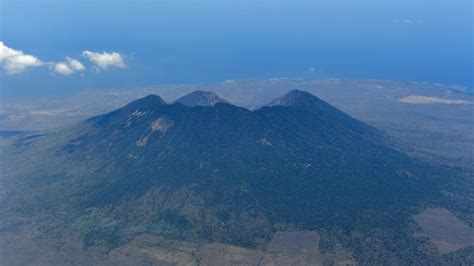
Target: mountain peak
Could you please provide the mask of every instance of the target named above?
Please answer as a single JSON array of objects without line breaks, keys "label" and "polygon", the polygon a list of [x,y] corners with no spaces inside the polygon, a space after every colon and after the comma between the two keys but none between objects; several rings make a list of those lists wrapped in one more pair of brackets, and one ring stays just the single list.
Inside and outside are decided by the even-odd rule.
[{"label": "mountain peak", "polygon": [[142,98],[140,98],[132,102],[127,105],[129,107],[135,107],[148,108],[159,105],[163,105],[167,103],[159,96],[154,94],[150,94]]},{"label": "mountain peak", "polygon": [[137,100],[137,101],[141,101],[153,103],[158,104],[166,104],[166,102],[159,96],[154,94],[150,94],[146,96]]},{"label": "mountain peak", "polygon": [[315,106],[313,105],[318,104],[325,103],[317,97],[308,92],[294,89],[290,91],[284,95],[278,98],[271,101],[268,105],[269,106],[274,106],[278,105],[283,106]]},{"label": "mountain peak", "polygon": [[196,90],[177,99],[172,103],[179,103],[183,104],[187,106],[212,106],[216,104],[217,103],[227,103],[229,102],[224,99],[220,98],[219,96],[212,92],[204,91],[200,90]]}]

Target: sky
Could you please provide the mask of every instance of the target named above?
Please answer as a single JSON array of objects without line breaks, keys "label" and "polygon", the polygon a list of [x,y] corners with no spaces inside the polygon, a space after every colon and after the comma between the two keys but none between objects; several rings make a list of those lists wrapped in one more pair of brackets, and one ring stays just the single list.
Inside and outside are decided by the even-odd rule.
[{"label": "sky", "polygon": [[0,0],[0,97],[65,95],[88,89],[131,89],[171,84],[211,83],[237,79],[263,79],[277,77],[334,77],[356,79],[382,79],[427,82],[473,87],[473,1],[383,1],[290,1],[188,1],[184,0],[170,1],[36,1]]}]

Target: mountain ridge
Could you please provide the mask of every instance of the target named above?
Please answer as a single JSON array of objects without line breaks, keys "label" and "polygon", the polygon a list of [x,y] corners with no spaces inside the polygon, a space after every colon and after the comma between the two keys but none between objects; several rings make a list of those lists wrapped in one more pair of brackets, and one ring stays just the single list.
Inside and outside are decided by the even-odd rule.
[{"label": "mountain ridge", "polygon": [[[46,212],[67,213],[67,219],[83,226],[77,237],[85,249],[102,247],[110,250],[141,234],[156,234],[164,237],[189,241],[220,242],[251,248],[264,248],[276,230],[290,229],[344,232],[382,230],[388,234],[384,243],[390,244],[400,236],[407,237],[408,231],[390,229],[395,224],[405,224],[416,209],[438,196],[440,192],[430,172],[407,156],[389,147],[383,140],[382,133],[340,111],[309,93],[292,92],[284,97],[295,99],[290,106],[281,105],[269,106],[252,111],[226,103],[217,103],[211,106],[188,106],[178,103],[165,104],[159,96],[147,96],[109,113],[90,118],[71,129],[58,131],[25,141],[18,155],[28,158],[42,154],[41,159],[31,162],[18,178],[10,179],[15,189],[31,193],[34,200],[21,202],[13,192],[4,205],[4,212],[14,212],[25,204],[32,210],[30,216],[41,217]],[[385,256],[400,258],[415,250],[415,241],[397,243],[405,247],[393,254],[385,249]],[[53,219],[64,235],[74,229]],[[357,248],[370,253],[372,246]],[[14,164],[5,166],[13,169]]]}]

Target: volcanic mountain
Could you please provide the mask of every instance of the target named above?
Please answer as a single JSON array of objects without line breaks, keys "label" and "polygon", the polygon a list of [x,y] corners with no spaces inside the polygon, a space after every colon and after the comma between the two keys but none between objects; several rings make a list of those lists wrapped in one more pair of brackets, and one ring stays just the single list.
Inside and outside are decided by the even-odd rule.
[{"label": "volcanic mountain", "polygon": [[[390,147],[382,133],[370,126],[353,118],[309,93],[295,90],[274,101],[268,106],[252,111],[232,105],[209,93],[195,92],[181,98],[173,104],[166,104],[159,96],[149,95],[112,112],[94,117],[71,127],[20,139],[14,145],[16,159],[2,165],[5,191],[0,199],[1,211],[16,217],[27,210],[29,221],[48,221],[48,230],[62,230],[61,234],[72,232],[83,244],[84,249],[97,246],[116,247],[141,234],[155,234],[168,238],[202,242],[214,241],[255,248],[265,247],[275,231],[296,229],[335,233],[330,239],[352,239],[352,234],[378,239],[374,243],[348,242],[343,245],[359,252],[357,256],[362,258],[371,252],[398,259],[416,250],[416,241],[407,240],[406,224],[417,207],[439,195],[431,170]],[[10,221],[6,219],[0,221],[6,227]],[[391,249],[392,244],[402,248]]]},{"label": "volcanic mountain", "polygon": [[224,99],[220,98],[219,96],[214,93],[200,90],[197,90],[175,100],[173,103],[179,103],[183,104],[187,106],[212,106],[216,104],[217,103],[229,103]]}]

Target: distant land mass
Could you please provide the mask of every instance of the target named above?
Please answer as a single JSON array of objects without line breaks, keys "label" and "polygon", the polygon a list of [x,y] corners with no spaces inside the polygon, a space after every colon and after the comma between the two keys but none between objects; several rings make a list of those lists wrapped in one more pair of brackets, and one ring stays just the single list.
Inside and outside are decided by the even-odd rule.
[{"label": "distant land mass", "polygon": [[[283,95],[251,110],[231,104],[213,93],[202,91],[192,92],[171,103],[153,93],[133,101],[120,108],[60,128],[8,137],[1,141],[0,234],[0,256],[10,265],[40,263],[127,265],[172,264],[219,265],[234,264],[263,265],[400,264],[473,264],[474,244],[468,236],[474,235],[473,195],[472,176],[468,169],[439,164],[406,154],[395,137],[350,115],[308,92],[292,88]],[[446,223],[455,225],[450,233],[446,233]]]}]

